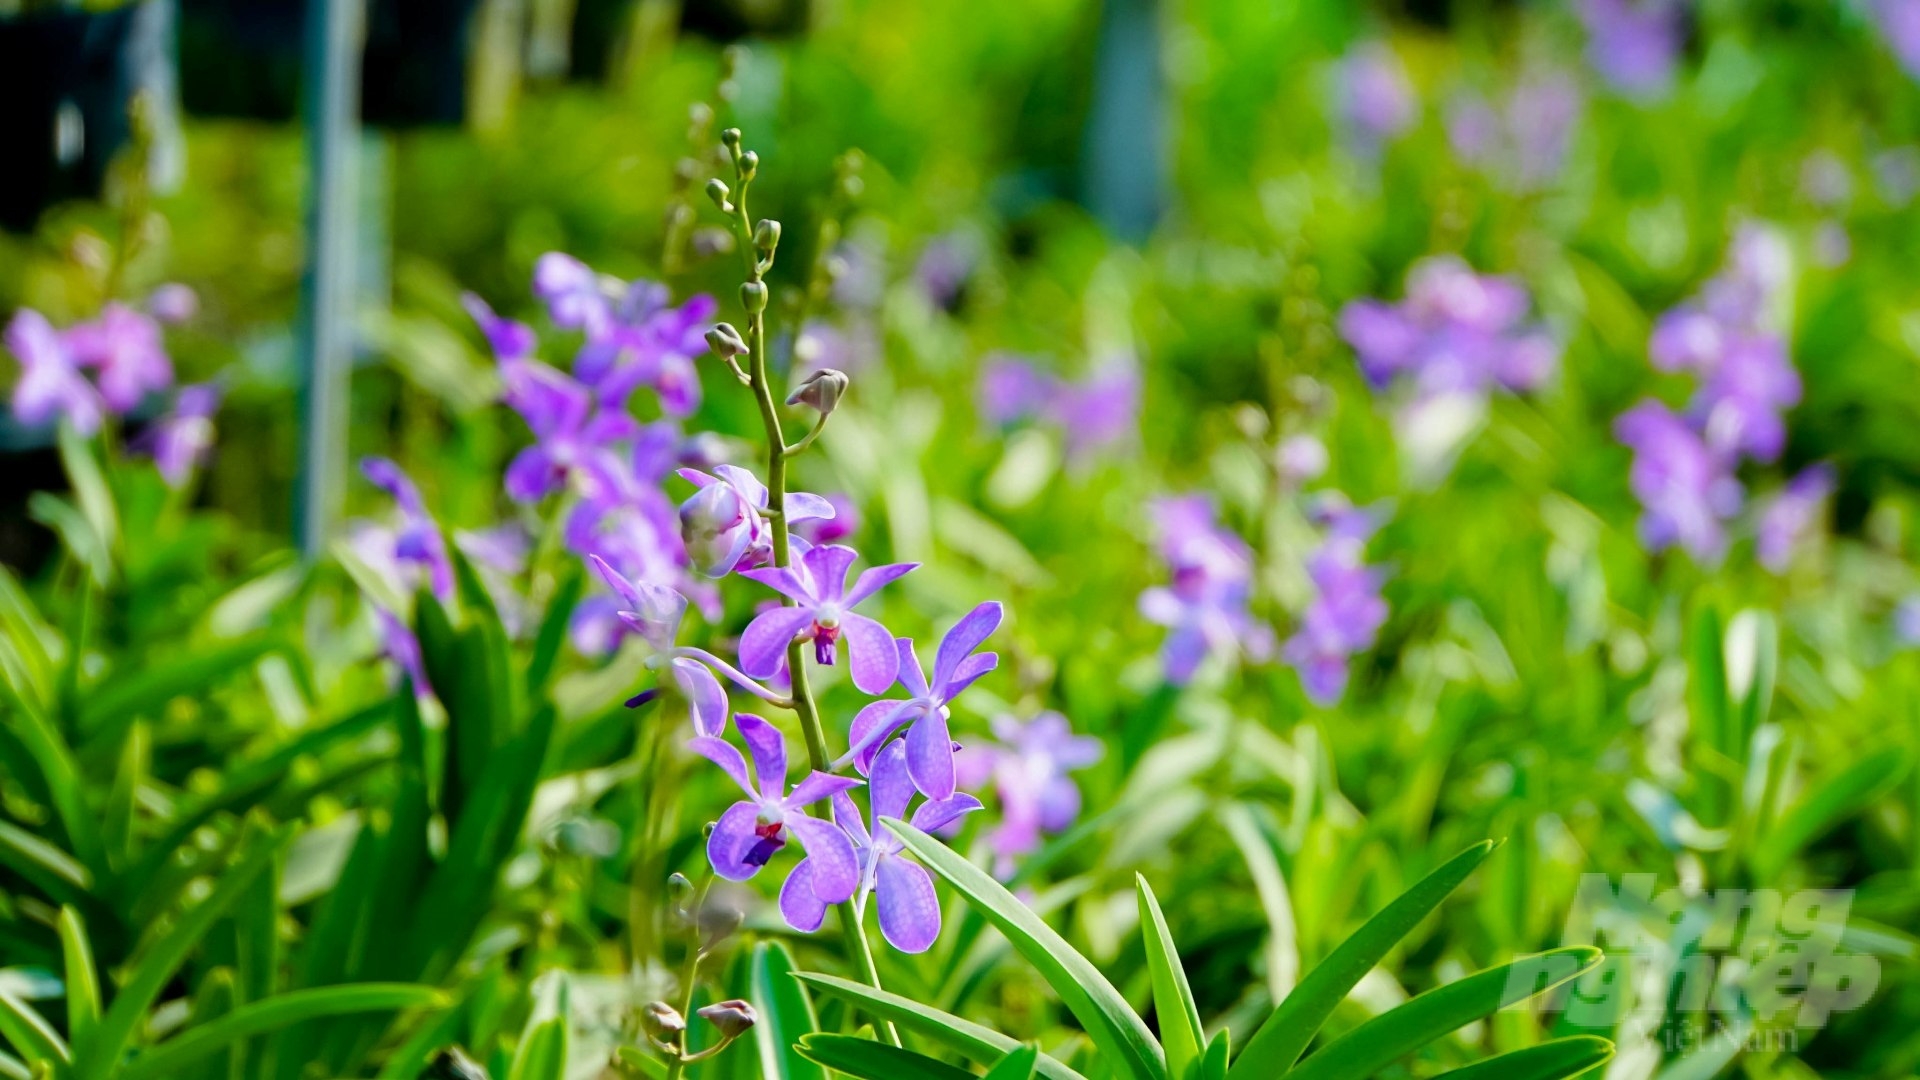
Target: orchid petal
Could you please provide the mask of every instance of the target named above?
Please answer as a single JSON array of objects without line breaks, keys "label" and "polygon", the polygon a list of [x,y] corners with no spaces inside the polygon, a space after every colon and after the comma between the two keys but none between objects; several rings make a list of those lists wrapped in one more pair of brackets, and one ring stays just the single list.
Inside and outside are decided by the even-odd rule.
[{"label": "orchid petal", "polygon": [[857,778],[839,776],[823,772],[816,771],[811,773],[795,786],[782,804],[788,807],[796,808],[814,803],[862,785],[863,781]]},{"label": "orchid petal", "polygon": [[[842,545],[820,545],[807,552],[802,563],[814,587],[814,596],[821,601],[840,601],[845,594],[845,582],[848,571],[859,556],[853,549]],[[848,597],[844,602],[849,607],[858,601]]]},{"label": "orchid petal", "polygon": [[785,497],[785,515],[789,524],[800,521],[832,519],[836,512],[832,502],[821,496],[804,492],[788,492]]},{"label": "orchid petal", "polygon": [[999,658],[997,653],[989,652],[975,654],[962,661],[942,690],[943,700],[951,701],[980,678],[996,669]]},{"label": "orchid petal", "polygon": [[740,666],[746,674],[755,678],[769,678],[778,670],[789,645],[800,632],[812,623],[812,612],[803,608],[780,607],[769,609],[755,617],[742,634],[739,649]]},{"label": "orchid petal", "polygon": [[715,873],[726,880],[743,881],[750,879],[758,872],[761,863],[747,861],[764,840],[756,831],[759,809],[754,803],[742,801],[731,805],[715,824],[707,845],[708,856]]},{"label": "orchid petal", "polygon": [[560,488],[564,479],[564,471],[552,458],[544,446],[535,443],[518,453],[507,468],[504,479],[506,492],[513,501],[524,503],[536,502]]},{"label": "orchid petal", "polygon": [[687,658],[679,657],[670,662],[674,681],[687,702],[696,731],[705,736],[719,736],[724,733],[729,713],[729,702],[726,692],[712,672],[705,665]]},{"label": "orchid petal", "polygon": [[868,704],[857,713],[850,726],[848,737],[849,744],[857,749],[855,756],[856,767],[863,773],[869,772],[876,754],[893,732],[912,718],[915,702],[892,699],[883,699]]},{"label": "orchid petal", "polygon": [[761,717],[750,714],[738,714],[734,724],[745,742],[752,757],[761,795],[770,802],[779,802],[785,790],[788,767],[785,736],[779,729]]},{"label": "orchid petal", "polygon": [[844,902],[853,896],[859,884],[859,860],[851,840],[845,832],[830,822],[802,815],[794,815],[787,823],[806,851],[808,859],[812,864],[813,892],[820,901],[830,904]]},{"label": "orchid petal", "polygon": [[1004,612],[1002,605],[994,600],[980,604],[963,616],[943,638],[936,656],[932,682],[935,687],[944,687],[953,677],[959,665],[983,643],[1001,624]]},{"label": "orchid petal", "polygon": [[740,576],[753,580],[769,587],[800,604],[811,606],[815,603],[816,592],[794,567],[762,567],[740,571]]},{"label": "orchid petal", "polygon": [[845,603],[849,606],[856,605],[879,589],[919,567],[920,563],[899,563],[869,568],[860,575],[851,589],[846,592]]},{"label": "orchid petal", "polygon": [[757,796],[744,757],[736,748],[719,737],[702,735],[688,741],[688,747],[722,768],[748,796]]},{"label": "orchid petal", "polygon": [[925,869],[901,856],[892,856],[879,859],[876,887],[878,915],[883,936],[894,948],[906,953],[926,952],[938,937],[941,925],[941,915],[933,882]]},{"label": "orchid petal", "polygon": [[930,694],[923,667],[918,660],[913,641],[907,638],[898,638],[895,646],[899,657],[899,666],[898,679],[912,697],[925,698]]},{"label": "orchid petal", "polygon": [[908,772],[905,749],[899,740],[887,744],[875,758],[869,787],[870,803],[874,818],[905,818],[907,809],[916,791]]},{"label": "orchid petal", "polygon": [[813,884],[813,859],[809,857],[800,860],[790,873],[779,893],[779,907],[789,926],[798,931],[808,933],[816,931],[822,926],[828,905],[816,896]]},{"label": "orchid petal", "polygon": [[876,620],[851,612],[842,614],[841,631],[849,651],[848,666],[853,684],[865,693],[875,695],[884,693],[894,684],[899,671],[899,657],[892,634]]},{"label": "orchid petal", "polygon": [[905,738],[906,763],[915,786],[929,799],[940,800],[953,796],[955,789],[954,753],[947,720],[937,709],[921,716]]},{"label": "orchid petal", "polygon": [[768,503],[768,490],[763,483],[748,470],[728,464],[715,466],[714,472],[720,479],[734,487],[752,505],[758,508],[765,508]]},{"label": "orchid petal", "polygon": [[845,792],[836,792],[832,797],[833,817],[834,823],[844,830],[855,843],[856,848],[865,848],[871,846],[872,842],[861,813]]},{"label": "orchid petal", "polygon": [[966,814],[983,809],[981,802],[971,794],[960,792],[946,799],[925,801],[917,808],[910,821],[913,826],[925,832],[933,832],[947,826]]}]

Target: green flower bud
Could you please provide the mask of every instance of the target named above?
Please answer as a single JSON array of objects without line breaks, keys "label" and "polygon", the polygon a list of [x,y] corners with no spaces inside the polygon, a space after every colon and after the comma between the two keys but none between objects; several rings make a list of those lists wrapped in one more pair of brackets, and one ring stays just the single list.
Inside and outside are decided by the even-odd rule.
[{"label": "green flower bud", "polygon": [[714,1025],[725,1039],[735,1038],[753,1027],[757,1019],[755,1011],[750,1003],[739,998],[716,1003],[697,1010],[697,1014]]},{"label": "green flower bud", "polygon": [[735,127],[730,127],[721,132],[721,140],[728,150],[736,152],[741,144],[742,136],[741,130]]},{"label": "green flower bud", "polygon": [[749,281],[742,284],[740,291],[742,305],[749,314],[759,314],[766,309],[768,301],[768,292],[764,283],[756,281]]},{"label": "green flower bud", "polygon": [[763,255],[771,255],[777,247],[780,240],[782,231],[780,221],[769,219],[762,219],[756,224],[753,235],[755,245]]},{"label": "green flower bud", "polygon": [[720,209],[725,212],[731,212],[732,206],[729,200],[731,192],[729,186],[723,181],[718,178],[708,180],[705,190],[711,201]]},{"label": "green flower bud", "polygon": [[750,349],[737,330],[729,324],[724,322],[718,324],[706,332],[705,339],[711,351],[717,356],[723,359],[728,359],[736,356],[750,354]]},{"label": "green flower bud", "polygon": [[740,155],[738,166],[739,172],[743,180],[751,180],[757,172],[758,156],[754,151],[747,151]]},{"label": "green flower bud", "polygon": [[664,1043],[673,1044],[678,1042],[686,1027],[685,1020],[677,1010],[664,1002],[655,1001],[643,1006],[640,1015],[640,1025],[647,1035]]}]

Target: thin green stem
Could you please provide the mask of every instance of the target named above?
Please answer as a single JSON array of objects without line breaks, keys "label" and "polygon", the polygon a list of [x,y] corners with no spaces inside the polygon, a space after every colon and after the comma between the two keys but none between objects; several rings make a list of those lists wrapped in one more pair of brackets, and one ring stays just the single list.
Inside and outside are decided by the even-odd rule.
[{"label": "thin green stem", "polygon": [[[705,878],[694,903],[689,910],[690,938],[687,962],[682,979],[679,1013],[683,1020],[692,1016],[698,968],[705,955],[700,918],[715,876],[710,873]],[[685,1032],[681,1036],[681,1052],[668,1062],[667,1080],[677,1080],[685,1067]]]},{"label": "thin green stem", "polygon": [[[746,207],[751,178],[736,171],[737,187],[731,194],[732,225],[743,260],[748,284],[760,286],[762,301],[756,311],[749,305],[746,311],[751,383],[765,431],[768,451],[766,480],[773,565],[786,568],[791,562],[789,526],[784,513],[788,458],[797,451],[788,447],[769,376],[764,273],[771,263],[771,256],[763,261],[754,242],[754,227]],[[792,701],[806,744],[811,769],[821,772],[833,772],[833,765],[800,640],[788,644],[787,655]],[[839,920],[858,978],[875,989],[881,989],[876,962],[853,900],[836,905]],[[880,1019],[876,1025],[883,1039],[892,1046],[902,1045],[892,1022]],[[784,596],[781,603],[791,607],[796,601]],[[801,449],[818,433],[817,429],[802,442]]]}]

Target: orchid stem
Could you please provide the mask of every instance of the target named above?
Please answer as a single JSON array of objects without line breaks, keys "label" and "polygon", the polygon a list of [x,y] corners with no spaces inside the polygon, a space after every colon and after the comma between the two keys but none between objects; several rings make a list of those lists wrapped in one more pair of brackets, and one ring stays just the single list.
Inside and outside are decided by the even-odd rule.
[{"label": "orchid stem", "polygon": [[[783,510],[786,491],[789,450],[769,377],[766,320],[767,295],[763,278],[773,259],[760,259],[754,240],[754,226],[747,208],[747,197],[753,174],[740,166],[743,157],[736,132],[728,143],[735,163],[736,186],[730,196],[731,223],[748,277],[742,296],[758,286],[759,304],[745,304],[751,380],[766,436],[768,449],[767,486],[773,562],[777,568],[791,565],[789,526]],[[800,641],[796,639],[787,648],[792,704],[803,733],[812,770],[831,773],[833,767]],[[881,989],[876,963],[859,914],[851,900],[835,905],[851,961],[861,981],[876,990]],[[876,1017],[876,1026],[884,1041],[895,1047],[902,1045],[892,1022]],[[783,595],[782,604],[792,606],[796,601]],[[813,440],[810,434],[800,448]]]}]

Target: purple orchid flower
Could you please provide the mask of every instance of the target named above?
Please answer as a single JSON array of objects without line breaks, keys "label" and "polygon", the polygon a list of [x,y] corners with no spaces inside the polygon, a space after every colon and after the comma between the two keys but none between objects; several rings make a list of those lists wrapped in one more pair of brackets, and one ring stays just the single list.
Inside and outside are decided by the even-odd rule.
[{"label": "purple orchid flower", "polygon": [[416,699],[424,702],[433,699],[435,693],[428,680],[420,644],[411,627],[395,613],[378,604],[372,604],[380,641],[380,654],[395,664],[398,672],[410,682]]},{"label": "purple orchid flower", "polygon": [[222,390],[215,382],[181,387],[170,412],[155,423],[144,442],[165,482],[176,490],[184,485],[193,471],[205,461],[213,446],[215,431],[212,419],[221,402]]},{"label": "purple orchid flower", "polygon": [[669,305],[666,286],[644,281],[634,282],[606,325],[591,334],[575,360],[574,376],[594,387],[598,398],[607,406],[621,406],[634,388],[645,384],[656,389],[663,411],[672,416],[687,416],[697,409],[701,400],[701,386],[695,360],[707,351],[703,336],[717,311],[717,302],[709,295],[696,295],[678,308]]},{"label": "purple orchid flower", "polygon": [[1589,35],[1587,54],[1590,65],[1616,89],[1629,96],[1645,99],[1661,96],[1670,88],[1682,41],[1681,7],[1677,0],[1578,0],[1574,10]]},{"label": "purple orchid flower", "polygon": [[536,297],[545,302],[553,324],[562,329],[586,331],[590,336],[603,330],[612,317],[612,309],[599,275],[578,259],[560,252],[548,252],[535,261],[533,291]]},{"label": "purple orchid flower", "polygon": [[844,493],[835,492],[823,496],[833,511],[828,517],[809,517],[795,524],[793,528],[794,533],[811,545],[832,544],[852,537],[858,532],[861,520],[859,512],[851,497]]},{"label": "purple orchid flower", "polygon": [[[872,819],[871,829],[845,791],[833,795],[834,821],[851,841],[859,866],[858,884],[853,899],[862,912],[870,895],[875,899],[883,938],[898,951],[913,954],[924,952],[938,939],[942,916],[932,880],[926,870],[907,856],[902,841],[883,825],[883,819],[908,820],[915,827],[929,833],[952,825],[968,813],[982,808],[978,799],[964,793],[942,800],[923,801],[909,820],[906,813],[916,791],[909,777],[905,750],[897,741],[883,749],[874,764],[869,791]],[[781,891],[780,904],[784,916],[795,929],[810,933],[821,926],[833,889],[822,890],[811,853],[795,868]]]},{"label": "purple orchid flower", "polygon": [[161,323],[172,325],[183,323],[192,319],[199,311],[199,297],[193,288],[182,283],[173,282],[157,286],[148,296],[145,305],[148,314]]},{"label": "purple orchid flower", "polygon": [[1371,648],[1387,615],[1387,606],[1380,594],[1384,572],[1360,562],[1364,541],[1335,535],[1308,560],[1307,571],[1317,592],[1283,650],[1283,658],[1296,669],[1309,699],[1324,707],[1338,702],[1346,689],[1350,657]]},{"label": "purple orchid flower", "polygon": [[954,793],[956,782],[953,744],[949,729],[950,705],[966,688],[997,667],[998,654],[974,652],[1001,625],[1003,606],[991,601],[982,603],[960,619],[943,638],[936,655],[932,678],[928,678],[909,639],[898,638],[899,680],[911,697],[906,700],[883,700],[870,703],[855,716],[849,731],[850,750],[835,766],[851,761],[863,772],[868,771],[882,745],[900,728],[912,725],[904,740],[907,764],[915,786],[930,799],[946,799]]},{"label": "purple orchid flower", "polygon": [[1038,849],[1044,835],[1060,833],[1072,825],[1081,811],[1081,792],[1068,773],[1093,765],[1103,757],[1105,748],[1097,738],[1075,735],[1067,718],[1057,711],[1044,711],[1025,722],[1004,713],[991,722],[996,740],[971,746],[961,752],[963,786],[972,786],[992,780],[1001,809],[1001,820],[988,836],[996,857],[995,874],[1004,880],[1012,876],[1018,859]]},{"label": "purple orchid flower", "polygon": [[[765,566],[772,558],[772,532],[764,516],[770,492],[750,471],[731,465],[716,466],[712,475],[693,469],[681,469],[678,474],[699,489],[680,507],[681,536],[695,567],[712,578],[722,577],[741,567]],[[783,507],[790,527],[798,522],[832,519],[836,511],[830,500],[804,492],[787,492]]]},{"label": "purple orchid flower", "polygon": [[453,568],[442,533],[425,504],[416,485],[397,464],[386,458],[368,457],[361,460],[362,471],[369,481],[393,498],[401,514],[402,522],[393,539],[393,557],[401,566],[413,565],[425,571],[432,593],[443,601],[451,597],[454,584]]},{"label": "purple orchid flower", "polygon": [[38,311],[22,308],[10,322],[5,333],[5,344],[20,362],[23,370],[12,391],[12,410],[22,424],[40,426],[61,418],[86,437],[98,432],[107,409],[98,391],[82,374],[62,335]]},{"label": "purple orchid flower", "polygon": [[1901,65],[1914,79],[1920,79],[1920,0],[1870,0],[1868,8],[1890,48]]},{"label": "purple orchid flower", "polygon": [[70,327],[64,335],[72,358],[78,366],[95,368],[100,395],[111,411],[123,415],[139,405],[149,394],[163,392],[173,386],[173,368],[162,343],[160,326],[151,316],[119,303],[108,304],[97,319]]},{"label": "purple orchid flower", "polygon": [[806,891],[828,904],[850,900],[860,883],[860,864],[850,837],[832,822],[808,816],[802,808],[862,784],[861,780],[814,772],[787,791],[788,764],[784,734],[762,718],[741,713],[735,721],[753,761],[751,776],[746,759],[732,745],[715,736],[701,735],[689,741],[689,747],[721,767],[749,797],[730,805],[715,824],[708,842],[708,858],[718,876],[733,881],[749,880],[791,840],[796,838],[807,853]]},{"label": "purple orchid flower", "polygon": [[982,368],[977,387],[977,405],[982,418],[995,425],[1004,426],[1039,415],[1045,410],[1059,389],[1059,383],[1053,377],[1039,370],[1026,358],[1007,353],[997,353],[990,356]]},{"label": "purple orchid flower", "polygon": [[839,545],[813,547],[801,556],[798,567],[771,567],[741,571],[742,575],[771,587],[796,604],[762,613],[751,622],[742,635],[740,650],[741,667],[750,675],[766,677],[774,673],[789,644],[800,638],[814,641],[816,663],[835,665],[837,644],[844,636],[849,650],[849,667],[852,683],[867,694],[883,694],[895,681],[899,672],[899,657],[892,635],[880,622],[851,610],[882,587],[918,567],[916,562],[869,567],[848,589],[845,578],[859,554],[851,548]]},{"label": "purple orchid flower", "polygon": [[1720,362],[1705,382],[1691,407],[1710,445],[1728,453],[1749,455],[1761,461],[1773,461],[1783,451],[1786,435],[1783,412],[1799,402],[1802,391],[1800,379],[1788,356],[1784,342],[1769,333],[1740,338],[1725,350]]},{"label": "purple orchid flower", "polygon": [[1410,127],[1417,120],[1419,102],[1401,62],[1390,46],[1380,40],[1358,44],[1339,64],[1338,75],[1341,115],[1359,153],[1376,154],[1381,146]]},{"label": "purple orchid flower", "polygon": [[1140,376],[1130,359],[1107,364],[1081,382],[1064,384],[1054,394],[1047,410],[1049,418],[1065,433],[1067,458],[1071,461],[1082,464],[1092,461],[1104,450],[1128,442],[1137,431],[1141,391]]},{"label": "purple orchid flower", "polygon": [[1817,527],[1819,516],[1834,489],[1835,475],[1832,465],[1816,464],[1804,469],[1790,481],[1761,514],[1756,530],[1756,546],[1758,558],[1763,567],[1776,574],[1785,572],[1802,540]]},{"label": "purple orchid flower", "polygon": [[536,438],[535,443],[520,452],[508,466],[505,479],[508,496],[521,503],[535,502],[560,489],[574,470],[607,445],[633,438],[639,425],[624,411],[598,408],[590,389],[556,369],[534,361],[520,360],[502,362],[507,403],[523,416]]},{"label": "purple orchid flower", "polygon": [[1534,390],[1546,382],[1558,363],[1559,345],[1543,326],[1525,321],[1530,300],[1524,287],[1509,277],[1476,274],[1465,262],[1453,256],[1435,256],[1415,264],[1408,272],[1405,301],[1397,305],[1364,298],[1345,305],[1339,319],[1341,334],[1355,351],[1362,373],[1377,390],[1404,376],[1411,380],[1421,401],[1461,392],[1480,396],[1496,386],[1516,393]]},{"label": "purple orchid flower", "polygon": [[[597,555],[588,559],[626,607],[615,612],[619,620],[645,642],[650,651],[643,663],[647,671],[664,672],[672,679],[688,706],[699,736],[719,736],[725,731],[730,703],[714,672],[719,671],[742,688],[772,703],[786,704],[780,696],[764,688],[721,659],[702,649],[677,645],[678,631],[688,605],[687,598],[670,588],[643,581],[631,581]],[[656,687],[628,701],[629,706],[641,705],[659,693]]]},{"label": "purple orchid flower", "polygon": [[1272,654],[1272,631],[1252,618],[1248,608],[1252,594],[1252,553],[1240,538],[1217,524],[1214,506],[1205,495],[1161,498],[1151,508],[1160,553],[1171,571],[1171,583],[1146,589],[1138,599],[1142,617],[1172,630],[1162,647],[1162,661],[1167,679],[1177,686],[1188,683],[1208,656],[1240,654],[1259,662]]}]

